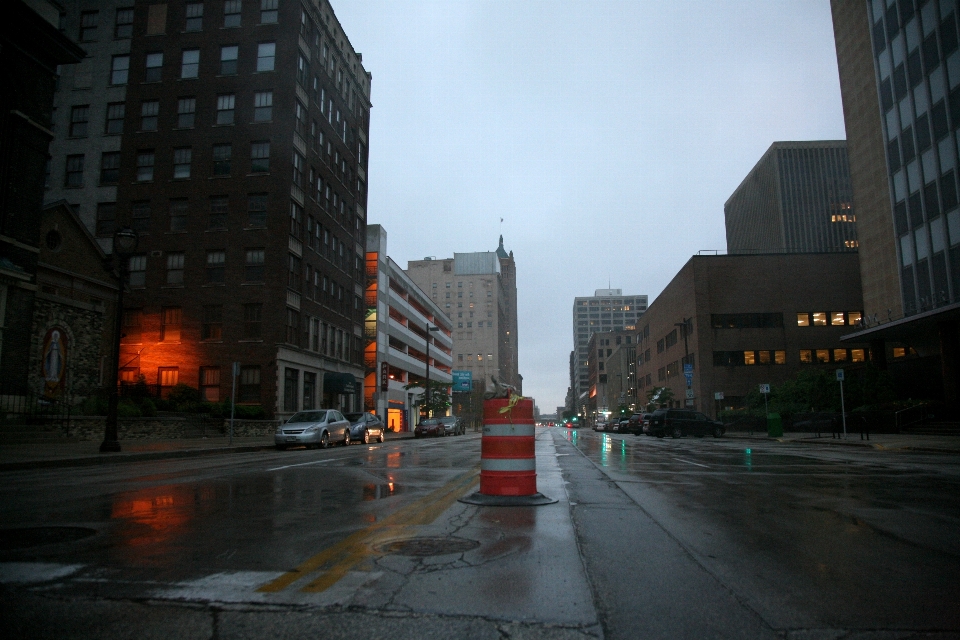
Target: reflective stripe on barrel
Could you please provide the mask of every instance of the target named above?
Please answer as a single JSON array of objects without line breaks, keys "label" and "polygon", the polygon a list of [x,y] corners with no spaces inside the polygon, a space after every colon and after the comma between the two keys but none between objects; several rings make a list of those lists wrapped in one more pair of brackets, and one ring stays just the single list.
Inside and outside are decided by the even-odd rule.
[{"label": "reflective stripe on barrel", "polygon": [[493,399],[484,401],[484,422],[481,451],[480,493],[486,495],[523,496],[536,494],[535,451],[535,430],[532,399]]}]

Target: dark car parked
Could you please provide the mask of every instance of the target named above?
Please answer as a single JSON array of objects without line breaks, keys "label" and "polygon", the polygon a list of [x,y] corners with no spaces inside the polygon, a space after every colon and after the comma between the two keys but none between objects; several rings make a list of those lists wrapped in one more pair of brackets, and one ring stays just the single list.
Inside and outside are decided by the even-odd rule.
[{"label": "dark car parked", "polygon": [[620,433],[624,433],[628,431],[629,419],[627,418],[620,418],[612,421],[608,424],[612,425],[611,430]]},{"label": "dark car parked", "polygon": [[720,438],[725,432],[725,428],[722,422],[713,420],[701,412],[682,409],[661,409],[654,411],[650,419],[650,432],[658,437],[663,437],[668,434],[675,438],[691,435],[699,437],[709,434]]},{"label": "dark car parked", "polygon": [[383,442],[385,429],[381,419],[374,414],[367,412],[361,413],[352,413],[344,414],[345,418],[350,421],[351,425],[350,429],[351,437],[351,441],[367,444],[374,441]]},{"label": "dark car parked", "polygon": [[626,426],[621,428],[621,432],[629,432],[639,436],[643,431],[643,414],[639,413],[635,413],[628,418]]},{"label": "dark car parked", "polygon": [[427,418],[421,420],[416,426],[414,430],[414,434],[416,438],[422,437],[427,435],[440,437],[445,435],[445,428],[438,418]]}]

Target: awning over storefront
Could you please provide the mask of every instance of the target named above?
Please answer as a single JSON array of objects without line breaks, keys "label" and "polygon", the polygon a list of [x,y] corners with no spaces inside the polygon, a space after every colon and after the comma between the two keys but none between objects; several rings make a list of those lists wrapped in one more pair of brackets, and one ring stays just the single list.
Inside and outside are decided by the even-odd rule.
[{"label": "awning over storefront", "polygon": [[359,386],[354,376],[348,373],[334,372],[324,372],[324,393],[352,394],[357,393]]}]

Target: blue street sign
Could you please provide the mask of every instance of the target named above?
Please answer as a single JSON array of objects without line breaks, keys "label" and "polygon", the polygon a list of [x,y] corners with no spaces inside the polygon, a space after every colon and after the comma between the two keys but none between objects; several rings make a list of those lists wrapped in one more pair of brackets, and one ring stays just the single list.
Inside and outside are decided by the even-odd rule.
[{"label": "blue street sign", "polygon": [[452,370],[452,391],[457,392],[468,392],[472,390],[472,371],[466,370]]}]

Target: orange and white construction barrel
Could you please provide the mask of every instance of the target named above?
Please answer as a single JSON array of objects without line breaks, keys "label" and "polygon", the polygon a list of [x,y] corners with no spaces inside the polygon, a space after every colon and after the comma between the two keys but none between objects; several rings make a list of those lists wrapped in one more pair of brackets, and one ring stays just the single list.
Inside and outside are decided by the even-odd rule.
[{"label": "orange and white construction barrel", "polygon": [[529,496],[537,494],[536,479],[535,430],[532,398],[507,397],[484,400],[484,417],[481,449],[480,494],[491,496]]}]

